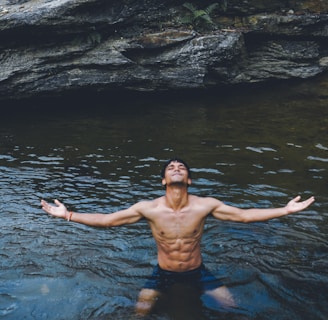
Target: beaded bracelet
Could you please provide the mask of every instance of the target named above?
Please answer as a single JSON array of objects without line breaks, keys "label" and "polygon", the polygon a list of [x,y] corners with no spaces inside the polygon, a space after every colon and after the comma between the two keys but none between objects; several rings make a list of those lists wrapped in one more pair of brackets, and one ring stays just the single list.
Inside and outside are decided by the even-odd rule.
[{"label": "beaded bracelet", "polygon": [[69,210],[68,215],[67,221],[70,221],[73,213],[74,212],[70,211]]}]

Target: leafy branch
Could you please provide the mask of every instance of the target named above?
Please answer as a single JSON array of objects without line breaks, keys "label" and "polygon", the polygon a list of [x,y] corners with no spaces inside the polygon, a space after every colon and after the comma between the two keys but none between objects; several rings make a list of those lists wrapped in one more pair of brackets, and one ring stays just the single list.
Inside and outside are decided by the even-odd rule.
[{"label": "leafy branch", "polygon": [[[211,17],[211,15],[215,9],[219,6],[219,3],[214,3],[208,6],[204,9],[199,9],[197,8],[192,4],[188,2],[183,4],[184,5],[182,6],[188,10],[188,14],[182,19],[182,23],[189,24],[190,24],[197,30],[209,28],[214,26],[214,23]],[[225,10],[227,2],[227,0],[223,0],[223,9]]]}]

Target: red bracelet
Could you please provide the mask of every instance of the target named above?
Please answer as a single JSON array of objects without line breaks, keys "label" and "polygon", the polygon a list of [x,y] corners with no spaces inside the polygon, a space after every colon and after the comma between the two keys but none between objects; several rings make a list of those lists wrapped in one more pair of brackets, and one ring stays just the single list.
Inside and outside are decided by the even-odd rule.
[{"label": "red bracelet", "polygon": [[70,211],[69,210],[68,215],[67,221],[70,221],[73,213],[74,212]]}]

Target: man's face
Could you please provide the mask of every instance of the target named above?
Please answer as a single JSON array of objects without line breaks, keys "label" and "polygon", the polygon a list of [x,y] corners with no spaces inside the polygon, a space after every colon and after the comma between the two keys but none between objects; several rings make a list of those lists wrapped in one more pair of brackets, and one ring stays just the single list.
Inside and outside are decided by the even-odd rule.
[{"label": "man's face", "polygon": [[165,171],[165,175],[162,181],[163,186],[164,185],[177,184],[185,184],[189,185],[191,184],[191,180],[188,175],[188,170],[185,165],[181,163],[176,161],[172,161],[166,168]]}]

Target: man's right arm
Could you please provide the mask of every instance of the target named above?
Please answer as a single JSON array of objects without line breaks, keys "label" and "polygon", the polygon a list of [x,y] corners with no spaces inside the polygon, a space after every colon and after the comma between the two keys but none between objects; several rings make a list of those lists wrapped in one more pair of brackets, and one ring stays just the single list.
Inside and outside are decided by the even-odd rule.
[{"label": "man's right arm", "polygon": [[41,205],[43,210],[49,214],[53,216],[65,219],[71,221],[91,226],[98,227],[111,227],[134,223],[144,218],[141,212],[143,206],[142,202],[136,204],[127,209],[115,212],[110,214],[88,213],[79,213],[66,210],[68,209],[62,203],[55,199],[55,206],[51,205],[47,202],[45,200],[41,200]]}]

